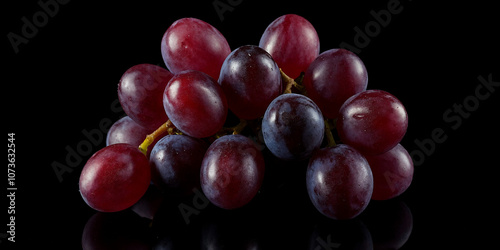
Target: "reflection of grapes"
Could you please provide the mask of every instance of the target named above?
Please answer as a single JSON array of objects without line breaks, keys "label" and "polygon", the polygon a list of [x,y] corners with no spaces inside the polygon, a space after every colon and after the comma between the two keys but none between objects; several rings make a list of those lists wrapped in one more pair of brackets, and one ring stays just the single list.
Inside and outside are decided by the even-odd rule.
[{"label": "reflection of grapes", "polygon": [[[271,172],[286,180],[291,175],[287,172],[306,174],[306,189],[313,206],[327,217],[341,220],[354,218],[364,211],[371,199],[380,200],[390,199],[403,193],[411,183],[413,175],[412,161],[405,149],[399,144],[408,127],[408,115],[402,103],[391,94],[381,90],[367,90],[368,73],[360,57],[344,49],[331,49],[319,54],[319,38],[312,24],[302,17],[290,13],[274,20],[264,31],[258,46],[246,45],[231,51],[226,39],[214,26],[195,18],[182,18],[173,23],[164,34],[161,43],[161,51],[167,70],[159,66],[148,64],[135,65],[124,73],[118,86],[118,96],[123,109],[128,116],[116,122],[109,130],[107,145],[88,160],[80,177],[80,191],[85,202],[98,211],[118,211],[130,207],[141,198],[151,182],[161,189],[163,195],[173,195],[181,199],[193,192],[204,200],[224,209],[239,208],[250,202],[260,190],[264,177],[265,162],[287,165],[281,170],[270,164]],[[194,215],[198,212],[183,206],[185,214]],[[296,163],[308,163],[307,171]],[[272,182],[276,180],[272,174],[266,177]]]}]

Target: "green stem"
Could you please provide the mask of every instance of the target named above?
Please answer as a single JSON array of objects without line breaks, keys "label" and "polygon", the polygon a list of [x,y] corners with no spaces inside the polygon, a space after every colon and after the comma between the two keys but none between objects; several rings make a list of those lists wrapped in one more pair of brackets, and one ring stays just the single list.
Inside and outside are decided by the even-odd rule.
[{"label": "green stem", "polygon": [[325,118],[324,122],[325,126],[325,135],[327,139],[327,147],[332,147],[336,146],[336,143],[332,133],[332,127],[329,120]]}]

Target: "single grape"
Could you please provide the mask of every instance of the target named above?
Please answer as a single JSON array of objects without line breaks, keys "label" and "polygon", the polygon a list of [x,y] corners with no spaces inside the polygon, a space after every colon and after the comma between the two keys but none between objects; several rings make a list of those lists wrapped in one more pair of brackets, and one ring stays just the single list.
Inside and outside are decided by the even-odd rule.
[{"label": "single grape", "polygon": [[108,131],[106,141],[106,146],[119,143],[124,143],[132,145],[138,147],[144,140],[148,134],[152,132],[152,131],[145,128],[141,126],[129,117],[125,116],[117,121],[112,125]]},{"label": "single grape", "polygon": [[148,64],[139,64],[128,69],[122,76],[118,86],[118,95],[120,103],[123,109],[128,116],[140,125],[150,130],[154,130],[167,121],[167,117],[163,109],[162,102],[163,95],[162,94],[167,84],[173,75],[167,70],[159,66]]},{"label": "single grape", "polygon": [[221,129],[224,124],[227,115],[228,109],[226,98],[220,85],[213,80],[209,75],[199,71],[190,70],[184,71],[174,76],[170,81],[164,91],[163,103],[165,111],[173,124],[184,133],[193,137],[200,138],[211,136]]},{"label": "single grape", "polygon": [[194,70],[201,71],[209,75],[216,80],[219,76],[221,67],[226,57],[230,54],[231,50],[228,43],[223,35],[213,26],[201,20],[194,18],[183,18],[174,22],[167,30],[162,38],[161,47],[161,52],[165,63],[168,69],[175,74],[179,73],[186,70]]},{"label": "single grape", "polygon": [[321,146],[324,134],[324,121],[321,111],[313,101],[307,97],[299,94],[284,94],[272,101],[265,113],[262,123],[262,132],[265,143],[269,150],[277,157],[284,160],[303,159],[310,157],[313,151]]},{"label": "single grape", "polygon": [[123,210],[132,206],[142,197],[148,188],[151,180],[150,170],[148,161],[145,155],[140,152],[137,147],[127,144],[113,144],[102,149],[95,153],[86,163],[80,175],[79,184],[80,193],[87,204],[94,209],[103,212],[114,212]]},{"label": "single grape", "polygon": [[354,218],[362,212],[367,206],[371,198],[373,190],[373,175],[367,160],[354,148],[344,144],[333,147],[321,149],[316,151],[311,158],[306,173],[306,183],[309,196],[314,206],[323,214],[328,217],[341,220]]},{"label": "single grape", "polygon": [[333,119],[337,118],[339,110],[342,105],[347,99],[353,95],[366,90],[368,81],[368,76],[367,71],[363,63],[359,57],[350,51],[342,49],[331,49],[320,54],[309,66],[304,76],[303,83],[307,91],[308,95],[320,108],[323,114],[327,117]]},{"label": "single grape", "polygon": [[309,21],[302,17],[294,14],[288,14],[280,17],[275,20],[267,27],[260,40],[259,46],[271,54],[278,65],[286,74],[292,78],[297,78],[301,73],[306,71],[310,63],[319,55],[320,47],[319,38],[315,29]]},{"label": "single grape", "polygon": [[399,144],[390,150],[380,155],[367,155],[365,156],[368,161],[373,173],[374,181],[374,187],[372,199],[377,200],[385,200],[393,198],[401,194],[410,186],[413,176],[414,168],[412,159],[406,149],[400,144]]},{"label": "single grape", "polygon": [[229,107],[234,114],[240,118],[249,120],[258,118],[262,116],[271,101],[281,94],[282,88],[280,71],[277,65],[269,54],[260,47],[248,45],[240,47],[232,52],[226,59],[222,67],[218,82],[219,82],[226,95]]},{"label": "single grape", "polygon": [[200,178],[203,192],[210,201],[217,206],[226,209],[231,209],[238,208],[250,202],[257,193],[261,186],[263,180],[265,167],[263,156],[253,141],[246,137],[241,135],[228,135],[220,138],[213,142],[206,153],[202,163]]},{"label": "single grape", "polygon": [[178,194],[188,194],[192,193],[193,188],[200,188],[200,173],[201,163],[208,146],[204,141],[184,135],[167,135],[158,141],[152,150],[149,161],[151,169],[152,180],[154,184],[162,190],[172,192]]},{"label": "single grape", "polygon": [[337,125],[338,132],[342,142],[352,146],[367,155],[369,154],[374,155],[386,152],[398,144],[401,140],[406,132],[408,124],[408,115],[402,103],[395,97],[389,93],[381,90],[368,90],[350,97],[342,106],[340,110]]}]

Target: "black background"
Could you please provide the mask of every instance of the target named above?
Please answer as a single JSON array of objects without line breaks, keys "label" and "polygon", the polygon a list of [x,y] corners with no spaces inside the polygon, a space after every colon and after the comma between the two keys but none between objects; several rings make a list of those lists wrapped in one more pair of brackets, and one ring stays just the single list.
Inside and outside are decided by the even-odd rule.
[{"label": "black background", "polygon": [[[368,228],[373,241],[385,230],[384,223],[372,223],[374,218],[383,218],[381,211],[395,209],[403,203],[412,213],[411,235],[402,249],[429,249],[462,246],[477,249],[496,244],[498,235],[498,160],[499,140],[498,89],[476,107],[452,130],[454,123],[443,120],[444,113],[474,96],[480,76],[500,83],[500,50],[498,6],[479,1],[448,4],[432,2],[400,0],[401,12],[393,15],[387,26],[380,29],[359,54],[367,68],[369,76],[368,89],[382,89],[394,94],[403,102],[409,114],[409,129],[402,143],[410,153],[419,150],[415,140],[423,141],[430,138],[433,130],[440,127],[446,134],[446,140],[435,147],[415,168],[414,182],[407,192],[393,201],[371,204],[361,217],[349,223],[337,223],[319,215],[310,204],[304,190],[302,180],[293,174],[285,174],[274,183],[267,178],[271,191],[264,192],[247,207],[234,211],[224,211],[210,205],[191,217],[192,223],[186,225],[176,207],[179,203],[192,204],[191,198],[165,206],[159,219],[151,224],[126,212],[117,216],[127,217],[114,225],[123,229],[116,234],[151,244],[174,242],[176,249],[198,246],[216,238],[221,243],[236,235],[229,245],[252,239],[252,244],[267,249],[306,249],[318,239],[337,241],[340,247],[349,248],[349,241],[364,241],[356,235]],[[66,165],[67,148],[75,149],[82,141],[88,140],[82,132],[98,129],[101,121],[108,119],[115,121],[124,114],[114,106],[117,84],[123,72],[135,64],[148,63],[164,66],[160,52],[161,37],[171,23],[182,17],[197,17],[213,25],[225,35],[232,49],[248,44],[258,44],[261,35],[269,23],[283,14],[294,13],[303,16],[315,26],[320,38],[322,51],[338,47],[342,41],[354,45],[355,27],[362,29],[375,18],[369,12],[385,10],[389,1],[370,1],[366,3],[354,1],[334,1],[330,3],[314,1],[292,2],[249,1],[243,0],[223,14],[224,20],[220,19],[211,1],[186,1],[178,3],[163,1],[147,1],[107,4],[101,2],[73,1],[59,6],[57,13],[15,52],[7,37],[10,32],[22,34],[23,17],[30,19],[42,8],[34,1],[9,1],[2,4],[2,69],[4,134],[16,133],[16,244],[1,238],[0,249],[31,244],[56,249],[81,249],[84,225],[96,213],[84,203],[78,191],[79,174],[90,154],[86,155],[59,181],[52,167],[55,161]],[[7,198],[2,194],[1,225],[9,223]],[[7,165],[4,166],[3,187],[7,187]],[[92,153],[104,146],[104,141],[92,146]],[[0,226],[0,234],[3,238],[7,226]]]}]

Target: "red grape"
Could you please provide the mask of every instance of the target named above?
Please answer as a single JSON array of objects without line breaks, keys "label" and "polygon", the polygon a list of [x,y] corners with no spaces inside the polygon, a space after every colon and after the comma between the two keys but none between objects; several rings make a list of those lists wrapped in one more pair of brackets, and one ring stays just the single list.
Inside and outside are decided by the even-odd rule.
[{"label": "red grape", "polygon": [[219,207],[227,209],[232,209],[240,207],[250,202],[257,193],[261,186],[263,180],[265,167],[263,156],[253,141],[246,137],[241,135],[227,135],[216,140],[208,149],[203,160],[201,170],[201,186],[204,193],[209,200],[214,204]]},{"label": "red grape", "polygon": [[107,134],[106,142],[106,146],[119,143],[124,143],[132,145],[138,147],[144,140],[148,134],[152,132],[152,131],[145,128],[141,126],[134,121],[129,117],[125,116],[114,123],[109,130]]},{"label": "red grape", "polygon": [[269,54],[260,47],[248,45],[240,47],[234,51],[227,57],[222,66],[221,73],[218,80],[222,87],[227,98],[229,107],[234,114],[242,119],[255,119],[261,117],[272,100],[281,94],[282,87],[281,84],[281,75],[277,65]]},{"label": "red grape", "polygon": [[165,111],[173,124],[184,133],[193,137],[200,138],[211,136],[221,129],[224,124],[227,115],[228,109],[226,98],[220,85],[213,80],[209,75],[199,71],[189,70],[180,73],[174,76],[170,81],[164,91],[163,103]]},{"label": "red grape", "polygon": [[360,58],[352,52],[342,49],[331,49],[320,54],[310,65],[305,73],[303,82],[309,96],[320,108],[323,114],[327,117],[333,119],[337,118],[339,110],[343,103],[350,97],[355,94],[366,90],[368,79],[366,68]]},{"label": "red grape", "polygon": [[372,170],[374,179],[374,189],[372,199],[377,200],[385,200],[393,198],[401,194],[410,186],[413,176],[414,169],[413,162],[409,154],[400,143],[390,150],[382,154],[373,156],[371,155],[366,155],[366,157]]},{"label": "red grape", "polygon": [[122,107],[126,114],[140,125],[150,130],[154,130],[167,121],[167,117],[163,109],[162,102],[163,95],[162,94],[168,82],[174,76],[169,71],[156,65],[146,64],[140,64],[132,67],[124,73],[118,85],[118,96]]},{"label": "red grape", "polygon": [[81,173],[79,183],[80,193],[87,204],[91,207],[99,211],[106,212],[111,212],[120,211],[130,207],[136,203],[144,194],[148,188],[151,180],[150,170],[148,161],[145,155],[140,152],[137,147],[132,146],[128,144],[113,144],[102,149],[97,152],[88,160]]},{"label": "red grape", "polygon": [[367,206],[371,198],[373,190],[373,178],[371,169],[366,159],[356,150],[350,146],[342,144],[335,147],[321,149],[316,151],[311,158],[307,169],[306,178],[307,188],[309,196],[314,206],[323,214],[328,217],[335,219],[350,219],[355,217],[361,213]]},{"label": "red grape", "polygon": [[205,152],[208,147],[204,141],[184,135],[168,135],[159,140],[152,150],[149,162],[150,163],[152,179],[153,183],[161,189],[167,191],[171,191],[180,194],[188,194],[192,192],[193,188],[200,188],[200,177],[199,179],[201,165]]},{"label": "red grape", "polygon": [[370,154],[374,155],[383,153],[389,150],[398,144],[401,140],[406,132],[408,124],[408,115],[402,103],[394,96],[382,90],[367,90],[353,96],[346,101],[341,108],[339,113],[340,115],[337,124],[337,128],[342,142],[352,146],[365,154]]},{"label": "red grape", "polygon": [[297,78],[301,73],[306,71],[310,63],[318,56],[320,49],[320,44],[318,35],[312,24],[303,17],[293,14],[288,14],[280,17],[275,20],[267,27],[260,40],[259,46],[271,54],[278,65],[286,74],[292,78]]},{"label": "red grape", "polygon": [[284,160],[303,159],[310,157],[313,151],[321,146],[324,135],[324,121],[321,112],[315,103],[307,97],[299,94],[284,94],[273,100],[266,111],[262,123],[262,132],[265,143],[269,150],[277,157]]},{"label": "red grape", "polygon": [[194,18],[183,18],[174,22],[167,30],[162,38],[161,47],[161,51],[165,64],[170,71],[175,74],[185,70],[194,70],[201,71],[209,75],[216,80],[219,77],[220,69],[225,59],[229,54],[231,50],[224,36],[213,26],[201,20]]}]

